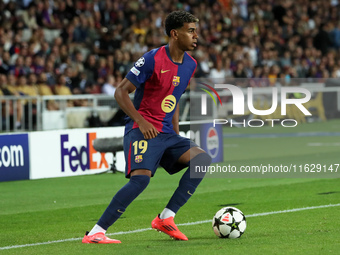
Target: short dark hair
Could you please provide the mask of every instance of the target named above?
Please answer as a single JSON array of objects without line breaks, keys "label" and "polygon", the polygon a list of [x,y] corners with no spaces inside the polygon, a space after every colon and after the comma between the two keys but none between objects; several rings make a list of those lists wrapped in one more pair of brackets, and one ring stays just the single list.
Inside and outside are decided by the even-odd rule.
[{"label": "short dark hair", "polygon": [[173,29],[175,29],[183,27],[184,23],[195,23],[199,21],[195,16],[185,11],[179,10],[181,11],[175,11],[170,13],[167,17],[165,21],[165,27],[166,33],[170,38],[170,31]]}]

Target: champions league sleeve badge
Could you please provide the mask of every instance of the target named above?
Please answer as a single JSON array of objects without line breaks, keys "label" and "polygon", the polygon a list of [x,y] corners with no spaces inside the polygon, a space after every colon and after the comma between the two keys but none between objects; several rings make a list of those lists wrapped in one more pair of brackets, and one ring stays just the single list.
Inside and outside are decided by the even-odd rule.
[{"label": "champions league sleeve badge", "polygon": [[135,64],[136,67],[142,67],[145,63],[145,59],[146,58],[142,57],[138,59]]}]

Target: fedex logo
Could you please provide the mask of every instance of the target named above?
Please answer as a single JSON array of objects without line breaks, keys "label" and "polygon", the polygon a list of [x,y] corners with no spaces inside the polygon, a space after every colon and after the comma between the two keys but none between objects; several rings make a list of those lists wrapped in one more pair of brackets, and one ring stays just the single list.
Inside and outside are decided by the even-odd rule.
[{"label": "fedex logo", "polygon": [[[61,144],[61,162],[62,172],[65,172],[65,167],[68,165],[72,172],[76,172],[80,168],[82,171],[94,169],[99,169],[103,167],[108,168],[109,166],[105,158],[105,153],[100,153],[96,151],[93,147],[92,143],[96,138],[96,133],[86,133],[86,144],[77,148],[76,146],[70,146],[69,141],[69,135],[67,134],[62,135],[60,140]],[[97,156],[100,154],[100,157]]]}]

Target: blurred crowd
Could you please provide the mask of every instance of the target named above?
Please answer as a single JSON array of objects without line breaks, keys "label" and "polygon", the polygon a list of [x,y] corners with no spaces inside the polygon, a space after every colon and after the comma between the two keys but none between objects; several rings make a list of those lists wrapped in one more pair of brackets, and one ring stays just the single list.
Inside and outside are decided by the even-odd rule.
[{"label": "blurred crowd", "polygon": [[[199,18],[199,40],[197,49],[191,53],[197,60],[198,66],[195,77],[216,79],[229,77],[242,78],[319,78],[340,78],[340,8],[337,0],[191,0],[187,1],[175,0],[54,0],[0,0],[0,95],[49,95],[102,94],[113,95],[116,87],[140,56],[147,51],[168,43],[162,26],[166,15],[173,10],[183,9],[192,13]],[[269,86],[273,84],[257,82],[252,86]],[[52,109],[58,107],[52,103],[48,107]]]}]

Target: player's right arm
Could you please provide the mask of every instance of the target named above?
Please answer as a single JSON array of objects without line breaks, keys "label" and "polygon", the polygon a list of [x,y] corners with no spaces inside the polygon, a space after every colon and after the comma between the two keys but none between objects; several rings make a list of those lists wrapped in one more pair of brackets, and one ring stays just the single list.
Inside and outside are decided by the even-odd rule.
[{"label": "player's right arm", "polygon": [[121,108],[132,120],[138,124],[140,130],[144,136],[145,139],[151,139],[155,137],[159,134],[159,132],[150,122],[146,121],[142,115],[137,111],[132,102],[129,96],[129,94],[133,92],[136,88],[134,84],[126,78],[124,78],[117,88],[114,95],[117,102]]}]

